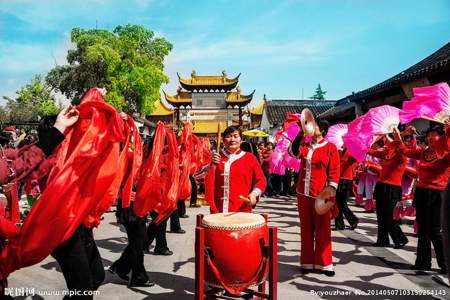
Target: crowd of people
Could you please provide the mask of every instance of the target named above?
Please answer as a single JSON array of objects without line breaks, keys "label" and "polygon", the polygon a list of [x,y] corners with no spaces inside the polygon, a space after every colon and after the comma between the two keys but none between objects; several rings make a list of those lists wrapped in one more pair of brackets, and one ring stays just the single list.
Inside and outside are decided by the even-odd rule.
[{"label": "crowd of people", "polygon": [[[300,160],[298,172],[288,168],[284,175],[274,174],[271,161],[274,147],[273,143],[255,143],[244,141],[240,128],[233,126],[226,128],[221,139],[222,147],[217,148],[208,140],[195,137],[187,123],[179,136],[159,122],[152,137],[141,139],[138,130],[130,116],[118,112],[104,102],[100,92],[94,89],[78,107],[69,107],[56,116],[45,118],[37,128],[27,133],[6,127],[0,136],[2,155],[0,162],[0,178],[4,188],[16,184],[10,191],[9,197],[0,197],[0,245],[2,259],[0,263],[1,287],[5,288],[8,274],[21,267],[38,262],[51,253],[61,268],[69,290],[90,291],[98,289],[105,277],[103,263],[96,245],[92,229],[100,224],[100,216],[115,203],[117,221],[126,228],[128,243],[121,255],[109,268],[110,272],[127,281],[129,286],[151,286],[155,283],[149,278],[144,265],[144,255],[155,241],[154,255],[173,255],[167,244],[166,233],[168,221],[171,233],[184,234],[179,220],[186,217],[185,201],[190,198],[190,207],[198,207],[197,200],[198,189],[204,190],[211,213],[251,212],[262,196],[296,195],[299,209],[301,243],[300,264],[302,273],[319,272],[328,276],[335,276],[332,259],[331,220],[335,219],[334,230],[345,230],[345,218],[351,229],[357,228],[359,221],[348,205],[349,198],[355,195],[355,204],[364,206],[367,212],[376,211],[378,229],[375,247],[389,247],[391,238],[396,249],[404,247],[409,242],[399,225],[400,213],[409,201],[415,210],[418,237],[417,258],[413,269],[431,270],[431,242],[436,254],[436,259],[442,273],[447,271],[440,219],[441,207],[441,195],[448,183],[450,168],[450,121],[440,125],[433,124],[421,137],[412,126],[382,136],[369,148],[365,161],[359,162],[351,156],[345,145],[341,150],[326,139],[329,123],[319,119],[311,132],[301,130],[290,146],[289,153]],[[35,257],[26,261],[20,255],[31,255],[20,247],[27,247],[26,234],[35,234],[26,223],[43,222],[44,215],[48,223],[56,220],[66,225],[52,242]],[[29,195],[28,207],[37,206],[29,215],[17,216],[20,193]],[[317,211],[316,198],[335,204],[326,214]],[[67,189],[62,200],[47,190],[59,190],[63,187]],[[103,183],[96,187],[95,182],[88,184],[81,172]],[[65,213],[77,216],[62,222]],[[61,200],[69,201],[62,208],[57,210]],[[39,238],[47,238],[45,229]],[[14,226],[23,223],[22,229]],[[73,167],[82,160],[82,165]],[[85,295],[78,298],[93,298]]]}]

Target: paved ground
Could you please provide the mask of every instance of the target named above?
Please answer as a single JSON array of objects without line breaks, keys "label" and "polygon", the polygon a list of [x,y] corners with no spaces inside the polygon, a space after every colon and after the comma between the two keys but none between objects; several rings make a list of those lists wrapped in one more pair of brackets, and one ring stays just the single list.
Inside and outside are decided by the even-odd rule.
[{"label": "paved ground", "polygon": [[[317,274],[300,275],[298,267],[299,263],[299,223],[295,198],[281,197],[275,199],[264,199],[256,211],[269,213],[269,222],[279,228],[278,254],[279,264],[278,299],[410,299],[450,299],[450,290],[437,282],[436,272],[416,272],[409,269],[414,260],[417,241],[412,232],[412,225],[402,225],[410,241],[404,249],[382,248],[374,248],[370,245],[375,241],[376,229],[376,215],[363,213],[361,208],[352,206],[360,219],[360,224],[355,231],[346,230],[333,233],[333,252],[336,276],[331,278]],[[193,299],[194,285],[194,236],[195,214],[209,212],[207,207],[188,209],[189,219],[181,219],[183,228],[188,232],[184,235],[168,234],[169,246],[175,255],[167,257],[145,254],[145,264],[151,278],[157,284],[150,288],[127,288],[126,283],[108,273],[96,299]],[[65,288],[65,282],[57,264],[52,258],[48,258],[40,264],[17,271],[10,276],[10,287],[21,287],[38,290],[60,290]],[[115,221],[113,213],[107,213],[102,225],[94,232],[101,254],[105,268],[118,258],[126,243],[126,233]],[[428,296],[416,296],[398,295],[397,294],[414,293],[435,293],[436,297]],[[59,299],[63,297],[36,296],[31,299]],[[372,293],[371,296],[355,295],[362,292]],[[433,259],[433,268],[437,267]],[[16,297],[16,299],[25,299],[25,297]]]}]

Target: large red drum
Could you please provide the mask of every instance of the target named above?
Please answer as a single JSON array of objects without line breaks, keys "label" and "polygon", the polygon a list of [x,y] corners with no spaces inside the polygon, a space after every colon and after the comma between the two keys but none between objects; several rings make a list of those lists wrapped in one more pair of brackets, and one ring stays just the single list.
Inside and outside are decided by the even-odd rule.
[{"label": "large red drum", "polygon": [[209,286],[214,287],[223,288],[232,294],[238,294],[250,286],[259,284],[266,280],[268,271],[268,229],[265,218],[261,215],[249,213],[235,212],[237,213],[223,213],[208,215],[203,218],[202,225],[204,229],[205,243],[205,281]]}]

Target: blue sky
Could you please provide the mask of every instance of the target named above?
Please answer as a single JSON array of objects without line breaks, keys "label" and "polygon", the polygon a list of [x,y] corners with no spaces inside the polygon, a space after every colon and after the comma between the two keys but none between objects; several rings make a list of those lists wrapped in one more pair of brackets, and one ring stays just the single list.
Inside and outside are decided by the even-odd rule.
[{"label": "blue sky", "polygon": [[14,96],[14,92],[29,81],[34,74],[44,74],[57,64],[64,64],[67,51],[71,46],[69,35],[73,27],[92,28],[98,27],[112,30],[115,26],[129,23],[143,25],[168,39],[175,47],[166,60],[166,71],[171,81],[164,89],[169,93],[175,93],[177,85],[176,71],[187,77],[194,68],[198,74],[219,74],[225,69],[230,77],[241,73],[240,85],[243,93],[249,93],[256,88],[255,99],[261,99],[264,93],[271,99],[297,99],[311,96],[319,82],[327,92],[326,99],[339,99],[349,94],[366,88],[392,76],[422,59],[450,41],[450,0],[417,1],[325,0],[280,1],[256,0],[175,1],[163,0],[146,1],[142,0],[112,1],[106,0],[84,1],[52,1],[0,0],[0,95]]}]

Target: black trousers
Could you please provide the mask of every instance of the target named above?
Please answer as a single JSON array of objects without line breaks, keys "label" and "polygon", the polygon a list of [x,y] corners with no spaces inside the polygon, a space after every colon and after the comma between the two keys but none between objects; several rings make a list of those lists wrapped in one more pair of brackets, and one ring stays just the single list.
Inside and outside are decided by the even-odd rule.
[{"label": "black trousers", "polygon": [[[67,289],[74,290],[84,291],[97,290],[105,278],[105,274],[101,258],[93,237],[92,229],[89,229],[82,225],[80,226],[69,239],[64,242],[53,251],[52,255],[59,264],[66,281]],[[93,299],[93,296],[72,296],[74,297],[65,296],[64,299]]]},{"label": "black trousers", "polygon": [[446,189],[442,194],[442,207],[441,211],[442,213],[441,217],[441,221],[443,232],[443,247],[445,255],[447,270],[447,274],[450,282],[450,178],[449,180]]},{"label": "black trousers", "polygon": [[415,265],[419,267],[427,268],[431,268],[431,244],[432,242],[436,255],[436,259],[440,268],[445,270],[446,268],[443,246],[443,238],[441,230],[441,191],[437,190],[422,188],[417,188],[414,197],[414,205],[416,208],[416,218],[418,229],[418,236],[417,255]]},{"label": "black trousers", "polygon": [[178,216],[182,216],[186,215],[186,207],[184,199],[183,201],[178,201],[177,204]]},{"label": "black trousers", "polygon": [[293,184],[291,192],[294,194],[296,194],[296,190],[298,183],[299,176],[299,172],[293,172],[294,182],[294,184]]},{"label": "black trousers", "polygon": [[285,174],[282,177],[282,194],[285,195],[290,194],[291,190],[291,185],[292,175],[291,171],[287,170],[286,170]]},{"label": "black trousers", "polygon": [[119,259],[113,263],[114,268],[116,268],[117,272],[121,274],[127,274],[131,271],[132,272],[131,279],[131,283],[141,283],[149,280],[147,273],[144,266],[144,255],[143,251],[146,240],[146,230],[145,221],[137,216],[136,221],[124,222],[123,224],[126,230],[128,239],[128,243]]},{"label": "black trousers", "polygon": [[[167,221],[167,217],[165,220],[161,222],[157,225],[152,221],[148,227],[147,230],[147,241],[145,245],[146,248],[150,248],[148,247],[154,242],[152,241],[156,239],[155,251],[163,251],[168,249],[166,235]],[[152,211],[150,214],[153,220],[157,219],[158,214],[157,213]]]},{"label": "black trousers", "polygon": [[377,207],[376,212],[377,218],[378,232],[377,243],[382,244],[389,244],[389,234],[395,244],[407,243],[408,239],[400,228],[399,222],[394,222],[393,215],[393,211],[398,201],[401,201],[402,193],[401,187],[394,185],[378,182],[375,187],[374,196],[377,202]]},{"label": "black trousers", "polygon": [[350,225],[358,224],[358,219],[350,209],[347,204],[348,199],[351,195],[352,191],[352,187],[353,181],[351,180],[341,179],[339,182],[338,188],[336,192],[336,198],[339,210],[339,213],[335,220],[335,224],[337,229],[344,229],[345,225],[344,224],[344,215]]},{"label": "black trousers", "polygon": [[191,174],[189,177],[191,183],[192,189],[190,200],[190,205],[196,205],[197,203],[197,198],[198,188],[194,178]]},{"label": "black trousers", "polygon": [[282,190],[282,175],[275,174],[271,174],[271,181],[274,195],[275,194],[280,194]]},{"label": "black trousers", "polygon": [[176,210],[171,214],[170,219],[170,231],[174,231],[181,230],[180,217],[181,216],[186,214],[186,209],[185,202],[183,201],[178,201],[177,204],[177,210]]},{"label": "black trousers", "polygon": [[179,216],[179,212],[177,208],[170,216],[170,231],[176,231],[181,229],[180,219]]}]

